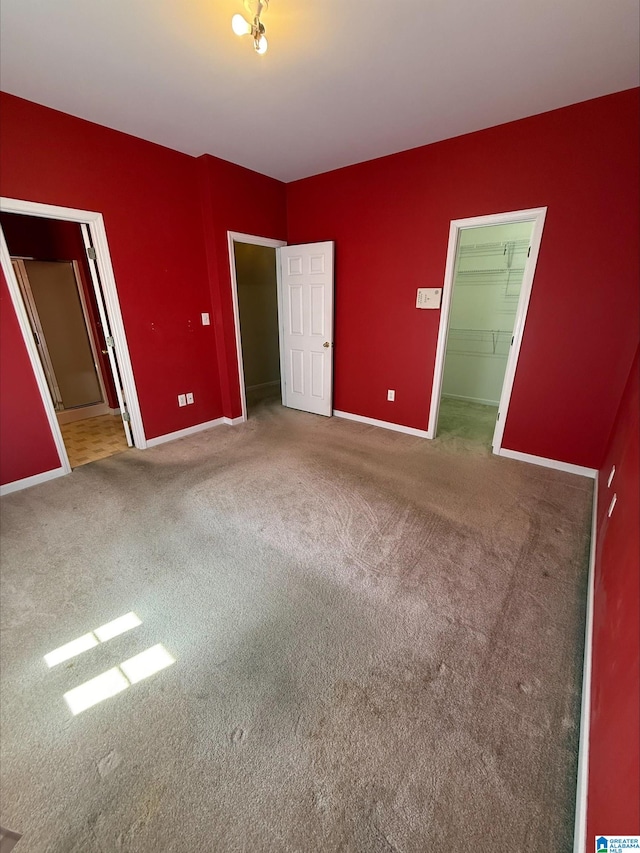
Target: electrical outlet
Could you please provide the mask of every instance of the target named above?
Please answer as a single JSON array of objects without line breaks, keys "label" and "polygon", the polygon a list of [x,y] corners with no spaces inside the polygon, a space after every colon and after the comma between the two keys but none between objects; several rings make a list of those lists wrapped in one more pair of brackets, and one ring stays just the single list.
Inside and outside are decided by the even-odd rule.
[{"label": "electrical outlet", "polygon": [[201,317],[202,325],[205,326],[210,325],[210,318],[209,313],[203,312],[201,313]]},{"label": "electrical outlet", "polygon": [[387,401],[391,401],[391,402],[395,401],[395,390],[389,389],[387,393]]},{"label": "electrical outlet", "polygon": [[186,394],[186,402],[188,405],[194,403],[194,396],[192,392],[190,392]]},{"label": "electrical outlet", "polygon": [[178,403],[179,407],[184,407],[187,403],[185,394],[181,394],[179,395],[178,396]]}]

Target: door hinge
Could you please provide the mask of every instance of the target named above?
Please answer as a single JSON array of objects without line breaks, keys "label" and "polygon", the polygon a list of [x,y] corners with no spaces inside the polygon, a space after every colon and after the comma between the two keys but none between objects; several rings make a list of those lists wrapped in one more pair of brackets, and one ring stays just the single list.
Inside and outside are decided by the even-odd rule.
[{"label": "door hinge", "polygon": [[498,412],[497,417],[497,419],[495,420],[499,421],[500,417],[500,412]]},{"label": "door hinge", "polygon": [[531,246],[529,246],[528,250],[527,257],[530,257]]},{"label": "door hinge", "polygon": [[105,340],[108,347],[114,348],[114,338],[111,336],[107,336]]},{"label": "door hinge", "polygon": [[511,342],[511,346],[513,346],[514,340],[514,336],[512,336]]},{"label": "door hinge", "polygon": [[130,414],[126,411],[125,410],[122,414],[122,418],[125,422],[129,423],[131,419],[130,416]]},{"label": "door hinge", "polygon": [[91,246],[87,248],[87,255],[90,260],[96,260],[97,256],[96,251],[94,247]]},{"label": "door hinge", "polygon": [[34,330],[33,334],[34,340],[36,344],[36,346],[40,347],[40,343],[39,338],[36,332]]}]

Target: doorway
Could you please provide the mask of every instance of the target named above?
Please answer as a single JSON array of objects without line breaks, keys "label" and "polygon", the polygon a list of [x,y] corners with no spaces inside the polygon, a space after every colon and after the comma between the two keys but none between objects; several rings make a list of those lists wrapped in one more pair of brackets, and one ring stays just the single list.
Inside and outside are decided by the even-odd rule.
[{"label": "doorway", "polygon": [[282,382],[280,365],[281,337],[279,325],[278,292],[277,249],[287,244],[285,242],[237,232],[228,232],[229,257],[231,274],[239,377],[242,407],[242,419],[246,420],[250,412],[256,412],[260,407],[282,400],[281,387]]},{"label": "doorway", "polygon": [[451,227],[435,368],[429,429],[430,436],[500,451],[523,332],[544,221],[545,208],[451,222]]},{"label": "doorway", "polygon": [[279,338],[276,260],[276,248],[234,241],[234,252],[243,367],[243,377],[247,412],[248,416],[262,405],[268,405],[281,400],[280,352]]},{"label": "doorway", "polygon": [[111,455],[134,444],[140,448],[146,445],[102,217],[99,213],[64,208],[12,199],[1,198],[0,258],[18,321],[60,460],[59,474],[69,473],[73,467]]},{"label": "doorway", "polygon": [[[12,254],[12,264],[29,318],[31,329],[45,374],[59,422],[64,423],[110,413],[106,384],[109,378],[104,375],[98,359],[98,347],[91,328],[92,307],[83,292],[78,262],[17,257]],[[6,219],[3,224],[7,234]]]},{"label": "doorway", "polygon": [[71,468],[75,468],[126,450],[128,446],[107,353],[107,345],[99,314],[79,224],[2,212],[0,219],[23,302]]},{"label": "doorway", "polygon": [[[12,264],[19,286],[40,360],[43,368],[70,465],[72,469],[126,450],[128,444],[117,402],[113,378],[101,362],[107,352],[106,345],[90,290],[83,286],[86,276],[80,274],[80,261],[46,260],[12,257]],[[3,215],[3,228],[11,246],[11,226]],[[68,224],[47,220],[45,224],[55,226]],[[31,232],[32,239],[38,232]]]},{"label": "doorway", "polygon": [[[255,396],[276,399],[279,393],[282,406],[329,417],[332,413],[333,358],[334,243],[329,241],[288,246],[285,242],[228,231],[228,242],[240,389],[243,421],[247,419],[247,402],[256,404]],[[260,256],[256,247],[266,249],[262,263],[254,263],[253,270],[244,268],[242,258],[254,259]],[[262,362],[260,373],[250,373],[244,368],[245,357]],[[257,287],[264,287],[264,295],[256,297]],[[238,277],[245,275],[244,289]],[[279,372],[276,358],[276,345],[279,359]],[[264,372],[268,363],[271,373]],[[272,274],[275,267],[275,282]]]}]

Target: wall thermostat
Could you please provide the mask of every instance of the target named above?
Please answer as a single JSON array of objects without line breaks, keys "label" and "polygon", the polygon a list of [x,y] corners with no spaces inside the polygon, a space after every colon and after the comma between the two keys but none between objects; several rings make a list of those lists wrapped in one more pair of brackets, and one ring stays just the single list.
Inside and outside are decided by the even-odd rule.
[{"label": "wall thermostat", "polygon": [[417,291],[416,307],[422,309],[438,309],[440,308],[442,288],[418,288]]}]

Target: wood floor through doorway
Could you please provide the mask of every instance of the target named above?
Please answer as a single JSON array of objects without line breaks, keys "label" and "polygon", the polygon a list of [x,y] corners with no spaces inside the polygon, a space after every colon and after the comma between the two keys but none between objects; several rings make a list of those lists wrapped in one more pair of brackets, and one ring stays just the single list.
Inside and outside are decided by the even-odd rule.
[{"label": "wood floor through doorway", "polygon": [[97,460],[105,458],[128,449],[121,416],[104,415],[88,419],[76,421],[61,425],[63,439],[71,467],[75,468]]}]

